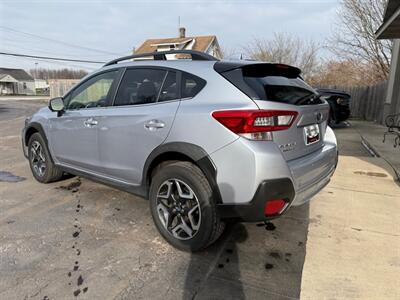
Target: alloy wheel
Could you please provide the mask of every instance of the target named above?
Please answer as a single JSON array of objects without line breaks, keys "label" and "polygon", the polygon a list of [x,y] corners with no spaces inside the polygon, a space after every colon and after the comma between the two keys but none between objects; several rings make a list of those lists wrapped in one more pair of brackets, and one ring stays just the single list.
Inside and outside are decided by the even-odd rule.
[{"label": "alloy wheel", "polygon": [[158,216],[162,224],[167,231],[176,238],[182,240],[187,240],[193,238],[199,230],[201,222],[201,211],[200,204],[196,195],[189,185],[181,180],[175,179],[170,179],[162,183],[157,193],[157,210]]},{"label": "alloy wheel", "polygon": [[46,169],[46,160],[42,146],[37,140],[33,141],[30,149],[31,155],[31,160],[32,166],[34,171],[38,176],[43,177],[45,173]]}]

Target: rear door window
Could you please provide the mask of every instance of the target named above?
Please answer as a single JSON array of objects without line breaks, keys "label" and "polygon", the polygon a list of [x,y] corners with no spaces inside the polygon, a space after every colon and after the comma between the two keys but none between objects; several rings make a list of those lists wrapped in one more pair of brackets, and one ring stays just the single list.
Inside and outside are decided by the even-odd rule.
[{"label": "rear door window", "polygon": [[168,71],[168,73],[164,81],[159,97],[158,102],[170,101],[174,100],[179,99],[179,96],[177,84],[177,73],[173,71]]},{"label": "rear door window", "polygon": [[137,69],[128,69],[125,73],[119,88],[114,102],[114,106],[148,104],[157,102],[162,84],[166,78],[167,72],[166,70],[158,69],[139,68]]}]

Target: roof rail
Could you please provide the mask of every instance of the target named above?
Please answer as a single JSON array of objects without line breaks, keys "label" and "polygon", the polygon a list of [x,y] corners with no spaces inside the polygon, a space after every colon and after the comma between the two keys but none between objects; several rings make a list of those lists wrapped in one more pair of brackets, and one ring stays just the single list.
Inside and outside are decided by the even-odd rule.
[{"label": "roof rail", "polygon": [[139,54],[135,54],[118,58],[106,63],[104,66],[108,66],[111,65],[116,64],[119,62],[124,61],[130,59],[140,58],[152,56],[154,60],[167,60],[165,55],[172,54],[190,54],[192,59],[192,60],[213,61],[218,61],[219,59],[204,52],[197,51],[193,50],[171,50],[169,51],[155,52]]}]

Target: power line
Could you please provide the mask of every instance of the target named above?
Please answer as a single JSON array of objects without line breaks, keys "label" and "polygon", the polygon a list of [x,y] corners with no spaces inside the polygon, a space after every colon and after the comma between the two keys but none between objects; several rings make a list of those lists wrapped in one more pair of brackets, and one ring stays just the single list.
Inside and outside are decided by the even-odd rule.
[{"label": "power line", "polygon": [[114,58],[110,59],[106,59],[103,57],[99,58],[95,58],[79,55],[68,53],[68,54],[64,52],[64,53],[56,51],[51,51],[45,50],[41,48],[31,47],[26,47],[11,43],[12,42],[4,41],[3,45],[1,46],[0,47],[0,51],[6,52],[9,53],[20,52],[20,51],[28,53],[40,53],[40,55],[45,55],[59,57],[67,57],[72,59],[95,60],[99,59],[100,60],[111,60]]},{"label": "power line", "polygon": [[97,61],[85,60],[81,60],[65,58],[52,57],[40,56],[31,55],[15,53],[4,52],[0,52],[0,55],[4,55],[11,56],[20,57],[35,58],[45,60],[55,60],[62,61],[75,62],[90,63],[99,64],[103,64],[106,62],[102,61]]},{"label": "power line", "polygon": [[[15,39],[15,37],[11,38],[2,35],[1,40],[6,48],[2,48],[1,50],[7,52],[17,52],[27,50],[30,52],[39,52],[44,55],[66,57],[79,59],[110,60],[114,59],[116,57],[106,54],[84,54],[85,59],[82,54],[80,54],[74,51],[81,51],[78,49],[72,49],[72,51],[68,51],[68,54],[67,54],[64,46],[59,46],[64,47],[61,51],[58,45],[56,45],[56,50],[50,50],[50,48],[45,46],[46,45],[41,46],[41,43],[34,42],[34,46],[30,46],[25,37],[23,41],[21,40]],[[125,54],[127,53],[119,55],[122,56],[127,55]],[[9,49],[8,47],[13,47]]]},{"label": "power line", "polygon": [[93,71],[97,69],[97,68],[74,64],[66,62],[55,61],[51,61],[47,60],[37,59],[22,57],[15,57],[16,59],[20,59],[26,61],[33,62],[31,61],[39,62],[47,64],[51,64],[59,66],[70,67],[88,70]]},{"label": "power line", "polygon": [[81,46],[64,42],[34,34],[17,30],[4,26],[0,26],[0,28],[6,30],[22,34],[34,37],[40,39],[45,40],[56,43],[62,44],[67,46],[72,47],[78,48],[90,51],[98,52],[111,55],[119,55],[119,54],[97,49]]}]

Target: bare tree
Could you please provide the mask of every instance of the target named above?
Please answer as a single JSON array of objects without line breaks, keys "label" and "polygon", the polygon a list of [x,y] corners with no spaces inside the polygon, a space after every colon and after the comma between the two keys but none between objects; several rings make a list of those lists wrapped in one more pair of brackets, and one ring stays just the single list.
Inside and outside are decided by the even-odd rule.
[{"label": "bare tree", "polygon": [[342,0],[341,7],[338,12],[338,19],[335,32],[329,40],[328,48],[340,59],[352,62],[355,67],[359,66],[362,70],[367,68],[374,72],[372,75],[375,82],[381,81],[387,79],[390,68],[390,61],[392,42],[388,40],[377,40],[375,34],[382,21],[387,0]]},{"label": "bare tree", "polygon": [[363,65],[356,64],[352,61],[344,60],[338,61],[332,60],[328,60],[322,62],[318,72],[315,75],[308,79],[308,81],[312,86],[319,87],[328,87],[332,88],[350,86],[356,86],[372,84],[374,83],[374,79],[369,76],[370,70],[366,68],[363,69]]},{"label": "bare tree", "polygon": [[228,47],[224,46],[221,46],[220,48],[223,60],[224,59],[229,60],[240,59],[240,56],[242,54],[233,48]]},{"label": "bare tree", "polygon": [[249,58],[262,61],[274,62],[287,64],[299,67],[302,71],[303,75],[306,79],[312,77],[316,70],[319,64],[318,61],[318,52],[320,48],[318,44],[311,40],[304,40],[289,34],[281,33],[275,33],[273,38],[269,40],[256,39],[243,49]]},{"label": "bare tree", "polygon": [[53,69],[40,68],[36,69],[32,69],[28,72],[36,79],[79,79],[87,75],[88,74],[87,72],[83,70],[69,69],[66,68],[62,69]]}]

